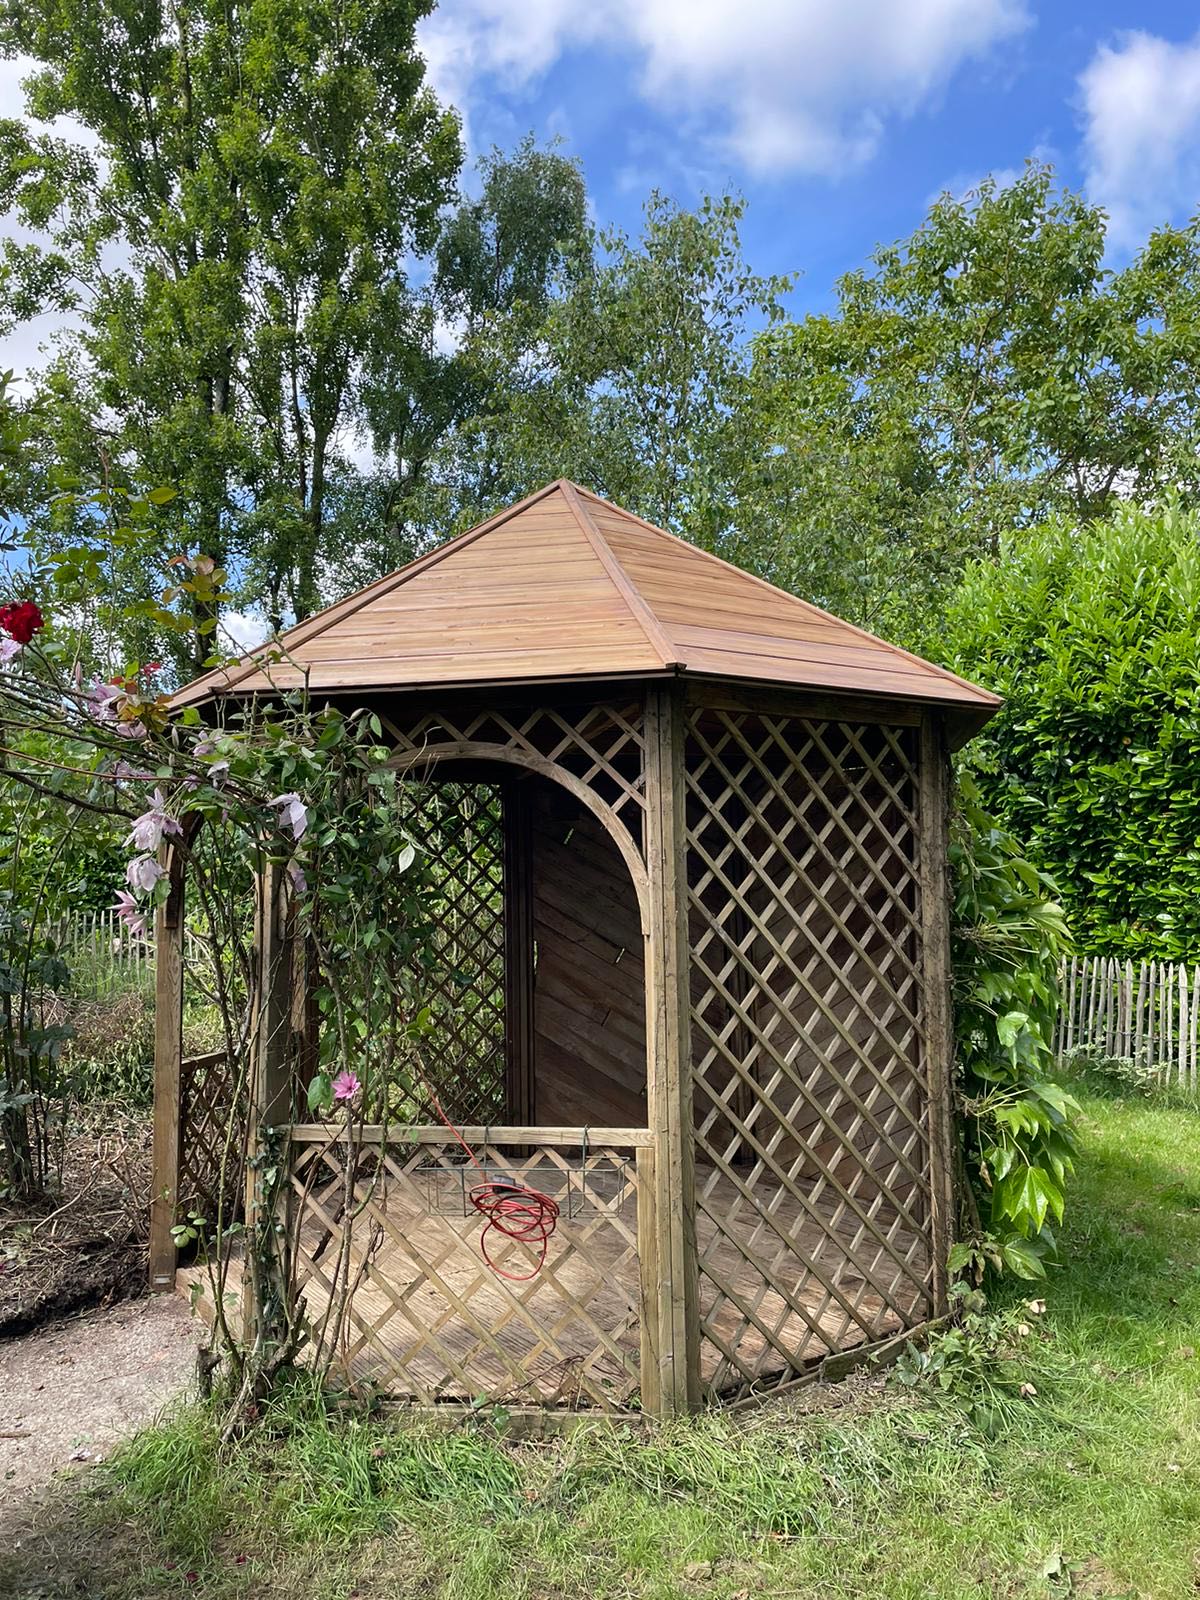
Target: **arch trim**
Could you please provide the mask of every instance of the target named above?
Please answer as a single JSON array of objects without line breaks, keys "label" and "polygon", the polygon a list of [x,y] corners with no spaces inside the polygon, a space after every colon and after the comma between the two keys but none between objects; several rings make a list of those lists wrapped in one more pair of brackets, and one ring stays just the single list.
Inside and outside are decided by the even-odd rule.
[{"label": "arch trim", "polygon": [[578,778],[556,763],[537,753],[487,741],[456,740],[393,753],[388,765],[395,770],[406,773],[423,766],[431,766],[444,761],[477,760],[522,767],[554,782],[574,795],[597,819],[616,845],[630,874],[637,897],[643,936],[647,936],[650,924],[650,887],[647,869],[631,833],[610,807]]}]

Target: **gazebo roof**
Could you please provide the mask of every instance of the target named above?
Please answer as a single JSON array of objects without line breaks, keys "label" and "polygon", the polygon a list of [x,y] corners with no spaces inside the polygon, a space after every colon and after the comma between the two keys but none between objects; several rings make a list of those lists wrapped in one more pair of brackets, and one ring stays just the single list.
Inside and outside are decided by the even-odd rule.
[{"label": "gazebo roof", "polygon": [[1001,702],[997,697],[711,555],[566,480],[557,480],[455,539],[301,623],[283,636],[284,660],[267,647],[193,681],[174,697],[177,704],[295,687],[305,675],[311,691],[341,694],[681,673],[941,705],[974,728],[983,724]]}]

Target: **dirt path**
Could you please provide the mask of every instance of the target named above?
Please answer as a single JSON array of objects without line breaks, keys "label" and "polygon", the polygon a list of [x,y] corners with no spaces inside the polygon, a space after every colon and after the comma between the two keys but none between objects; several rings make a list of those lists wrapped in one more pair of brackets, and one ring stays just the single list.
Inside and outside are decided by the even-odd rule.
[{"label": "dirt path", "polygon": [[113,1445],[150,1420],[168,1398],[186,1388],[193,1372],[198,1326],[180,1299],[167,1295],[123,1303],[71,1317],[28,1334],[0,1340],[0,1542],[6,1524],[64,1468],[84,1469],[106,1455]]}]

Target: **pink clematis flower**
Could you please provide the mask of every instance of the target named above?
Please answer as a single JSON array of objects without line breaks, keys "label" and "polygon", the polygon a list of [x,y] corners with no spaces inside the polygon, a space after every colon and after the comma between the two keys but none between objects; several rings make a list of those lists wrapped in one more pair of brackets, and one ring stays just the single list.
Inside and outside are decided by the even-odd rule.
[{"label": "pink clematis flower", "polygon": [[335,1103],[346,1103],[352,1100],[361,1087],[358,1078],[353,1072],[347,1070],[342,1072],[333,1081],[333,1099]]},{"label": "pink clematis flower", "polygon": [[133,858],[128,864],[126,870],[126,880],[131,890],[146,892],[152,891],[160,880],[166,876],[166,871],[149,853]]},{"label": "pink clematis flower", "polygon": [[96,680],[89,687],[86,697],[86,708],[89,716],[98,723],[110,723],[115,721],[116,712],[114,702],[121,697],[123,690],[113,683]]},{"label": "pink clematis flower", "polygon": [[124,923],[134,938],[145,938],[147,931],[145,914],[129,891],[120,890],[113,908],[119,920]]},{"label": "pink clematis flower", "polygon": [[180,823],[165,811],[165,800],[160,789],[155,788],[146,811],[133,822],[132,829],[125,842],[141,851],[152,852],[157,850],[165,836],[179,836],[182,832]]},{"label": "pink clematis flower", "polygon": [[0,665],[6,664],[20,654],[23,648],[22,644],[14,638],[2,638],[0,642]]},{"label": "pink clematis flower", "polygon": [[308,823],[308,815],[307,808],[297,793],[290,792],[273,798],[269,803],[282,808],[280,815],[280,827],[290,829],[293,838],[298,841],[304,836]]},{"label": "pink clematis flower", "polygon": [[294,894],[301,895],[307,892],[307,880],[303,869],[295,862],[289,862],[287,872]]}]

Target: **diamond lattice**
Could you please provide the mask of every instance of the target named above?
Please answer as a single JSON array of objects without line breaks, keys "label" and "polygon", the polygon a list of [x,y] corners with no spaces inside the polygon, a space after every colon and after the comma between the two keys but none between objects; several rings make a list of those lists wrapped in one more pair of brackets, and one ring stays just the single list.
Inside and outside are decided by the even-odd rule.
[{"label": "diamond lattice", "polygon": [[[417,805],[411,824],[414,839],[429,860],[437,903],[433,909],[434,937],[431,968],[422,981],[437,1021],[433,1032],[420,1046],[422,1073],[452,1121],[479,1124],[502,1121],[506,1116],[504,859],[502,799],[498,787],[490,784],[437,783],[413,792]],[[435,1114],[419,1083],[415,1091],[416,1106],[398,1108],[426,1120]]]},{"label": "diamond lattice", "polygon": [[920,1009],[915,740],[911,731],[706,710],[690,718],[686,761],[697,1207],[703,1366],[709,1396],[739,1396],[787,1379],[816,1358],[909,1326],[930,1292],[927,1222],[930,1186]]},{"label": "diamond lattice", "polygon": [[[462,1150],[450,1140],[444,1145],[390,1143],[359,1162],[350,1248],[340,1252],[345,1190],[342,1147],[312,1145],[296,1149],[292,1169],[293,1207],[298,1225],[298,1278],[315,1338],[320,1338],[327,1306],[341,1303],[336,1261],[353,1287],[340,1329],[325,1329],[348,1373],[381,1385],[393,1396],[430,1404],[440,1401],[522,1402],[619,1410],[627,1408],[638,1387],[640,1335],[636,1228],[638,1177],[633,1153],[604,1148],[581,1152],[541,1146],[522,1155],[483,1144],[475,1152],[489,1177],[532,1185],[558,1199],[562,1212],[541,1270],[526,1281],[509,1281],[488,1269],[479,1250],[481,1219],[469,1206],[455,1203],[465,1183]],[[532,1273],[538,1254],[530,1245],[492,1239],[488,1249],[497,1265],[514,1274]]]}]

